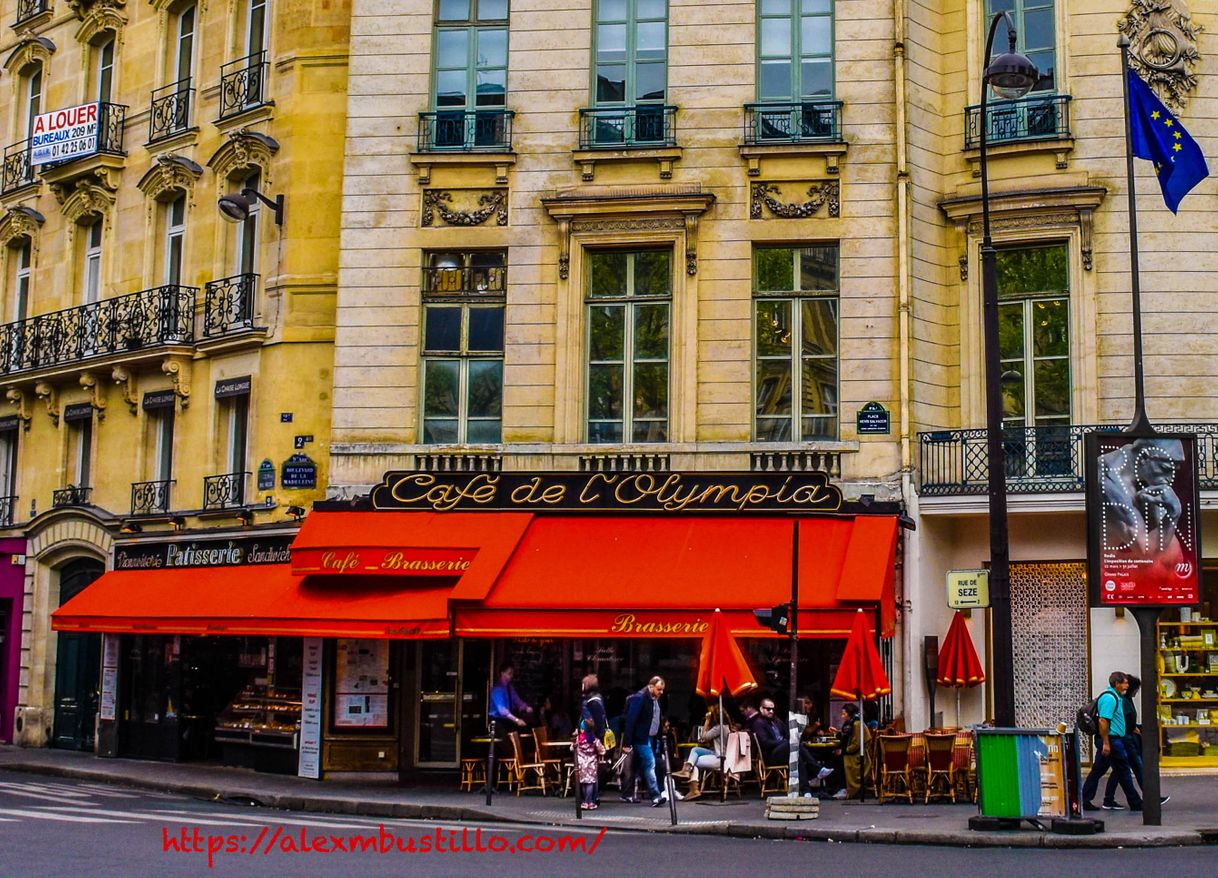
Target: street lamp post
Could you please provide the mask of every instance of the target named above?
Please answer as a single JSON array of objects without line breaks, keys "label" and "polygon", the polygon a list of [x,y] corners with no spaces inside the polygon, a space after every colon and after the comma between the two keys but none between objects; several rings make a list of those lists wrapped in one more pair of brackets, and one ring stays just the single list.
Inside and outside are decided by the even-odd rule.
[{"label": "street lamp post", "polygon": [[[981,247],[986,403],[990,553],[991,632],[993,664],[991,670],[995,723],[1001,727],[1015,726],[1013,654],[1009,567],[1009,541],[1002,423],[1003,413],[996,263],[996,254],[991,238],[987,157],[987,106],[989,89],[1004,99],[1017,99],[1028,93],[1039,78],[1036,67],[1027,57],[1016,52],[1017,32],[1008,12],[998,12],[991,20],[985,49],[979,124],[979,146],[983,238]],[[993,43],[1000,22],[1006,22],[1009,50],[991,61]]]}]

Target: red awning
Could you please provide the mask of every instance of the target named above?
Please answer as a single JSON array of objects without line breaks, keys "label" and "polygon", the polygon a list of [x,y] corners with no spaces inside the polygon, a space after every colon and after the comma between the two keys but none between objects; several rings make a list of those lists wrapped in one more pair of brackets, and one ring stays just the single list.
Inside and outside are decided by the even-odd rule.
[{"label": "red awning", "polygon": [[[536,517],[489,593],[480,604],[454,605],[454,632],[459,636],[703,637],[715,608],[720,608],[733,636],[766,636],[751,610],[790,600],[794,519],[778,517],[688,518],[602,516]],[[800,634],[813,637],[846,637],[858,607],[892,604],[896,519],[830,518],[800,519]]]},{"label": "red awning", "polygon": [[457,599],[480,599],[485,596],[530,523],[532,513],[493,512],[313,512],[306,518],[291,547],[293,573],[317,576],[436,576],[458,580],[451,596]]},{"label": "red awning", "polygon": [[374,579],[369,577],[314,582],[293,574],[286,564],[205,569],[196,568],[150,571],[110,571],[51,614],[53,629],[63,631],[158,634],[274,635],[297,636],[399,638],[443,638],[451,635],[447,601],[454,588],[451,581],[439,587],[433,578]]}]

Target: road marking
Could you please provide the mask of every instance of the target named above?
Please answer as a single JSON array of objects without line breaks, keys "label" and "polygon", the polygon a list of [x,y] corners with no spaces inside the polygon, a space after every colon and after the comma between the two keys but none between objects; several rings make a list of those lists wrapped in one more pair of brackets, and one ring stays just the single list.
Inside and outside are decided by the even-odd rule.
[{"label": "road marking", "polygon": [[[201,825],[259,827],[260,823],[243,821],[239,818],[218,820],[193,817],[189,820],[167,818],[164,814],[156,812],[130,811],[111,810],[98,808],[87,812],[91,815],[107,815],[114,818],[130,818],[123,822],[146,821],[181,824],[187,823]],[[69,806],[38,806],[37,810],[29,812],[35,814],[57,814],[61,812],[69,812],[73,809]]]},{"label": "road marking", "polygon": [[[260,821],[269,824],[299,825],[309,827],[355,829],[374,829],[383,825],[388,826],[395,822],[392,818],[384,820],[372,820],[368,822],[358,822],[346,821],[341,818],[298,818],[283,816],[289,812],[263,811],[258,813],[246,813],[235,815],[236,819]],[[192,821],[202,815],[213,817],[222,816],[214,812],[173,809],[155,809],[155,813],[192,818]]]},{"label": "road marking", "polygon": [[0,808],[0,815],[12,815],[23,819],[27,818],[40,819],[64,822],[91,823],[122,824],[133,824],[139,822],[132,820],[124,820],[106,817],[97,817],[68,814],[60,814],[48,811],[42,811],[18,809]]},{"label": "road marking", "polygon": [[[6,795],[22,797],[48,801],[58,803],[62,803],[67,797],[63,794],[51,792],[40,792],[32,789],[16,788],[7,788],[0,784],[0,796]],[[83,807],[90,807],[94,804],[84,800],[80,800],[74,803]]]}]

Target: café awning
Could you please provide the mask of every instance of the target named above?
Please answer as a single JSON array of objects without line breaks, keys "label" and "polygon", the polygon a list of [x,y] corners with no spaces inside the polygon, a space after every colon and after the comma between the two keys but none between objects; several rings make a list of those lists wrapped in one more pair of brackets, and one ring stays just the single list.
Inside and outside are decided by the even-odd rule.
[{"label": "caf\u00e9 awning", "polygon": [[254,635],[397,638],[442,638],[450,636],[448,601],[454,583],[416,577],[396,581],[370,578],[310,580],[293,574],[287,563],[235,567],[109,572],[52,613],[52,628],[63,631],[139,634]]},{"label": "caf\u00e9 awning", "polygon": [[[670,517],[590,515],[586,516],[536,516],[487,596],[477,604],[454,603],[454,633],[459,636],[650,637],[703,637],[717,607],[733,636],[766,636],[751,611],[790,600],[795,519],[787,517]],[[894,574],[896,520],[890,516],[799,518],[800,636],[845,638],[858,608],[880,609],[882,632],[892,634]]]}]

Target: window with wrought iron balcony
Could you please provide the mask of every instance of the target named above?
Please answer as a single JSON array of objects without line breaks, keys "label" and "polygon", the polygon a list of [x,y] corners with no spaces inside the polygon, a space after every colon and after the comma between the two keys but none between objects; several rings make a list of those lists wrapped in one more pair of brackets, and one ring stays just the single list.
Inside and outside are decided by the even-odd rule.
[{"label": "window with wrought iron balcony", "polygon": [[187,77],[152,91],[149,122],[149,145],[181,133],[191,130],[191,114],[194,103],[195,93],[191,78]]},{"label": "window with wrought iron balcony", "polygon": [[13,27],[24,25],[40,15],[51,11],[49,0],[17,0],[15,17]]},{"label": "window with wrought iron balcony", "polygon": [[221,82],[219,119],[222,120],[234,117],[268,103],[266,92],[268,64],[266,50],[259,50],[247,56],[225,64],[221,69]]}]

